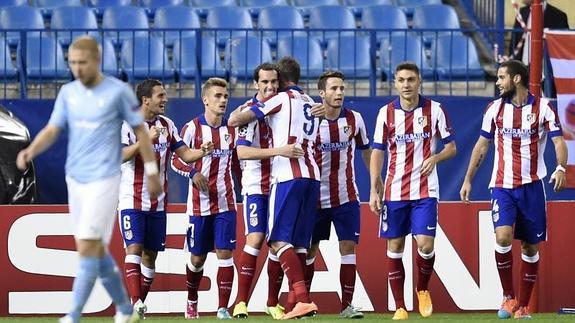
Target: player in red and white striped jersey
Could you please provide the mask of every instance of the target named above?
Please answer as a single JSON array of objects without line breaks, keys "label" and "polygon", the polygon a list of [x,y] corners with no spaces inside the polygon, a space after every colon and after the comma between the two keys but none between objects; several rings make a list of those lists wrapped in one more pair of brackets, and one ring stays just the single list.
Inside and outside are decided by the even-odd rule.
[{"label": "player in red and white striped jersey", "polygon": [[[444,111],[439,103],[419,95],[421,80],[419,69],[413,62],[399,63],[395,70],[395,85],[400,97],[380,109],[376,123],[370,169],[371,186],[370,207],[374,212],[381,215],[380,224],[380,237],[388,238],[388,277],[397,308],[394,319],[406,319],[407,315],[403,297],[404,270],[402,259],[406,235],[412,233],[416,238],[418,249],[417,264],[419,273],[417,287],[420,314],[425,317],[431,316],[433,310],[428,285],[433,269],[434,259],[434,240],[437,223],[437,203],[439,192],[436,164],[457,154],[451,126]],[[385,149],[388,154],[387,174],[383,198],[384,202],[383,209],[381,204],[382,196],[377,186],[383,163]],[[438,138],[443,142],[444,147],[437,155],[435,151]]]},{"label": "player in red and white striped jersey", "polygon": [[362,117],[359,113],[343,107],[345,89],[344,76],[340,71],[326,71],[319,77],[318,86],[319,94],[326,109],[325,119],[320,122],[318,134],[316,141],[316,157],[321,173],[319,210],[313,233],[311,247],[308,251],[306,266],[306,282],[309,289],[313,278],[315,257],[321,240],[328,240],[330,236],[331,224],[334,224],[339,241],[339,248],[341,255],[340,280],[342,295],[341,311],[340,316],[346,318],[362,318],[364,314],[352,305],[356,273],[356,263],[355,246],[359,242],[360,228],[360,211],[357,186],[355,180],[355,170],[354,161],[356,148],[362,151],[362,157],[368,169],[371,151],[365,125]]},{"label": "player in red and white striped jersey", "polygon": [[[297,158],[303,155],[303,151],[294,144],[273,148],[271,131],[266,119],[260,119],[240,127],[238,131],[237,152],[242,164],[242,193],[244,197],[244,218],[246,238],[246,242],[238,264],[239,271],[238,288],[233,314],[237,318],[244,318],[248,316],[247,305],[249,298],[249,294],[256,268],[257,258],[264,241],[267,227],[269,198],[272,158],[276,156],[293,157]],[[248,108],[270,96],[276,94],[279,86],[279,70],[277,64],[263,63],[254,69],[254,86],[257,90],[257,94],[243,105]],[[283,271],[277,257],[270,252],[268,258],[268,298],[266,306],[266,313],[277,319],[281,318],[285,312],[278,299],[283,279]]]},{"label": "player in red and white striped jersey", "polygon": [[220,78],[209,78],[202,88],[202,98],[205,108],[205,113],[193,119],[182,128],[182,140],[192,148],[200,148],[204,142],[213,142],[214,151],[190,165],[175,157],[172,161],[172,169],[182,175],[190,178],[187,206],[187,213],[189,217],[189,226],[187,232],[186,246],[191,255],[186,267],[187,276],[188,300],[185,317],[193,320],[198,317],[197,305],[199,284],[203,274],[203,267],[208,253],[215,249],[219,264],[217,283],[219,294],[218,318],[227,319],[232,318],[227,309],[231,292],[234,275],[232,252],[235,248],[236,240],[236,214],[234,188],[232,177],[232,168],[237,161],[235,153],[236,129],[228,125],[224,116],[228,102],[227,82]]},{"label": "player in red and white striped jersey", "polygon": [[[312,114],[323,109],[313,108],[314,101],[297,86],[300,75],[300,67],[296,60],[290,57],[284,57],[278,63],[280,70],[280,88],[285,90],[246,110],[236,109],[230,117],[230,124],[236,126],[244,125],[256,119],[262,119],[267,116],[272,133],[274,147],[279,147],[294,143],[303,149],[303,156],[299,158],[289,158],[278,156],[274,158],[272,168],[272,187],[270,195],[270,204],[267,239],[271,248],[279,258],[292,290],[286,308],[287,313],[282,317],[286,319],[307,315],[317,311],[317,306],[310,300],[308,291],[305,285],[304,272],[306,249],[309,248],[319,193],[319,170],[314,157],[315,141],[319,119]],[[292,310],[289,305],[297,302]],[[297,254],[294,248],[298,248]]]},{"label": "player in red and white striped jersey", "polygon": [[[491,102],[484,115],[480,136],[473,150],[467,172],[460,193],[461,199],[468,204],[472,180],[485,157],[492,139],[496,149],[492,176],[490,184],[492,199],[492,217],[496,237],[495,256],[503,291],[504,300],[498,314],[498,318],[508,318],[514,314],[516,318],[530,318],[530,311],[527,306],[537,277],[539,260],[538,243],[546,240],[546,208],[545,194],[542,181],[547,172],[543,157],[548,136],[552,139],[556,154],[557,166],[551,177],[556,192],[565,187],[565,168],[567,160],[567,150],[557,112],[547,99],[536,97],[527,91],[528,69],[521,61],[507,61],[500,65],[497,75],[497,85],[501,94],[500,98]],[[515,298],[512,275],[512,237],[522,241],[521,285],[519,298]]]},{"label": "player in red and white striped jersey", "polygon": [[124,147],[122,152],[123,158],[119,203],[119,220],[120,228],[126,247],[125,268],[125,275],[130,297],[136,311],[142,316],[146,312],[146,307],[143,303],[151,286],[155,273],[155,262],[158,251],[165,250],[166,230],[166,194],[168,189],[167,180],[167,168],[174,152],[184,160],[191,162],[200,158],[213,149],[213,144],[207,143],[204,147],[204,153],[201,149],[195,150],[189,149],[182,141],[172,120],[164,116],[168,98],[162,83],[157,80],[149,79],[138,84],[136,92],[150,137],[158,166],[160,180],[163,186],[163,193],[155,198],[151,198],[146,188],[147,180],[144,174],[144,163],[139,153],[140,144],[137,140],[133,130],[128,124],[124,122],[121,133],[121,140]]}]

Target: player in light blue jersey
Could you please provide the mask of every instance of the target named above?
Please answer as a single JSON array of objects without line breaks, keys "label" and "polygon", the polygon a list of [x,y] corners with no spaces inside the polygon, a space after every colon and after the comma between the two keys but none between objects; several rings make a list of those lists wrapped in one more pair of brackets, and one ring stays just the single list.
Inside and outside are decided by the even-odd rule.
[{"label": "player in light blue jersey", "polygon": [[124,287],[120,273],[107,248],[110,241],[115,220],[115,213],[118,202],[122,145],[120,141],[120,133],[123,120],[132,126],[141,144],[140,151],[145,163],[145,172],[148,177],[148,190],[153,197],[159,195],[162,189],[159,181],[158,170],[148,134],[144,127],[142,115],[137,112],[138,102],[132,90],[125,84],[115,78],[103,75],[100,71],[100,50],[97,42],[92,37],[80,37],[73,42],[69,49],[68,59],[70,68],[76,80],[63,86],[58,94],[51,117],[46,127],[41,130],[30,146],[20,152],[17,158],[18,169],[25,170],[32,159],[50,147],[63,130],[68,132],[68,152],[66,164],[66,179],[68,190],[69,207],[77,249],[80,257],[78,271],[73,286],[73,304],[71,312],[59,320],[62,322],[79,322],[83,308],[90,294],[96,279],[99,278],[116,305],[116,315],[114,319],[116,323],[133,322],[138,320],[138,313],[133,313],[131,304]]}]

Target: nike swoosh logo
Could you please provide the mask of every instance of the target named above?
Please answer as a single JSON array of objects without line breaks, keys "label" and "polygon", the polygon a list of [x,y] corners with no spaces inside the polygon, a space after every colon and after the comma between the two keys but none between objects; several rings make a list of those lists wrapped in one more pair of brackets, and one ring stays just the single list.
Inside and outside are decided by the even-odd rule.
[{"label": "nike swoosh logo", "polygon": [[499,266],[503,266],[507,265],[511,263],[511,261],[508,261],[504,262],[497,262],[498,267]]},{"label": "nike swoosh logo", "polygon": [[537,233],[537,237],[541,237],[544,233],[543,232],[538,234]]},{"label": "nike swoosh logo", "polygon": [[360,233],[358,232],[354,232],[355,237],[356,236],[360,236]]},{"label": "nike swoosh logo", "polygon": [[234,243],[238,240],[230,240],[230,243]]},{"label": "nike swoosh logo", "polygon": [[432,226],[427,226],[427,230],[434,230],[437,228],[435,226],[431,227]]},{"label": "nike swoosh logo", "polygon": [[396,271],[392,272],[389,272],[388,276],[389,275],[392,276],[390,275],[395,275],[401,272],[402,271]]}]

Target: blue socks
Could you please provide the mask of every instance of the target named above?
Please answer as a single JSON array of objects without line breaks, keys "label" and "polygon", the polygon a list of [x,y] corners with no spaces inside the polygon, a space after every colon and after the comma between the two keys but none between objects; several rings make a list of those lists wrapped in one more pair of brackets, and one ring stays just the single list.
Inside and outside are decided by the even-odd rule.
[{"label": "blue socks", "polygon": [[74,280],[72,292],[73,298],[73,305],[72,310],[69,315],[73,320],[74,322],[78,322],[81,316],[82,310],[92,290],[100,269],[100,258],[94,257],[81,257],[80,260],[79,267],[76,278]]},{"label": "blue socks", "polygon": [[131,314],[133,309],[124,286],[120,273],[111,255],[107,253],[100,259],[99,270],[99,276],[103,285],[116,305],[116,311],[126,315]]}]

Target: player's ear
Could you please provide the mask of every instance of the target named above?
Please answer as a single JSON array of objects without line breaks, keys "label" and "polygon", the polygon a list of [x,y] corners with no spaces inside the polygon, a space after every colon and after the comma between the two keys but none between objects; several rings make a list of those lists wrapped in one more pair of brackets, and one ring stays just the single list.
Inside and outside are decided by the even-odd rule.
[{"label": "player's ear", "polygon": [[320,88],[319,93],[320,96],[323,100],[325,97],[325,90],[321,89]]}]

